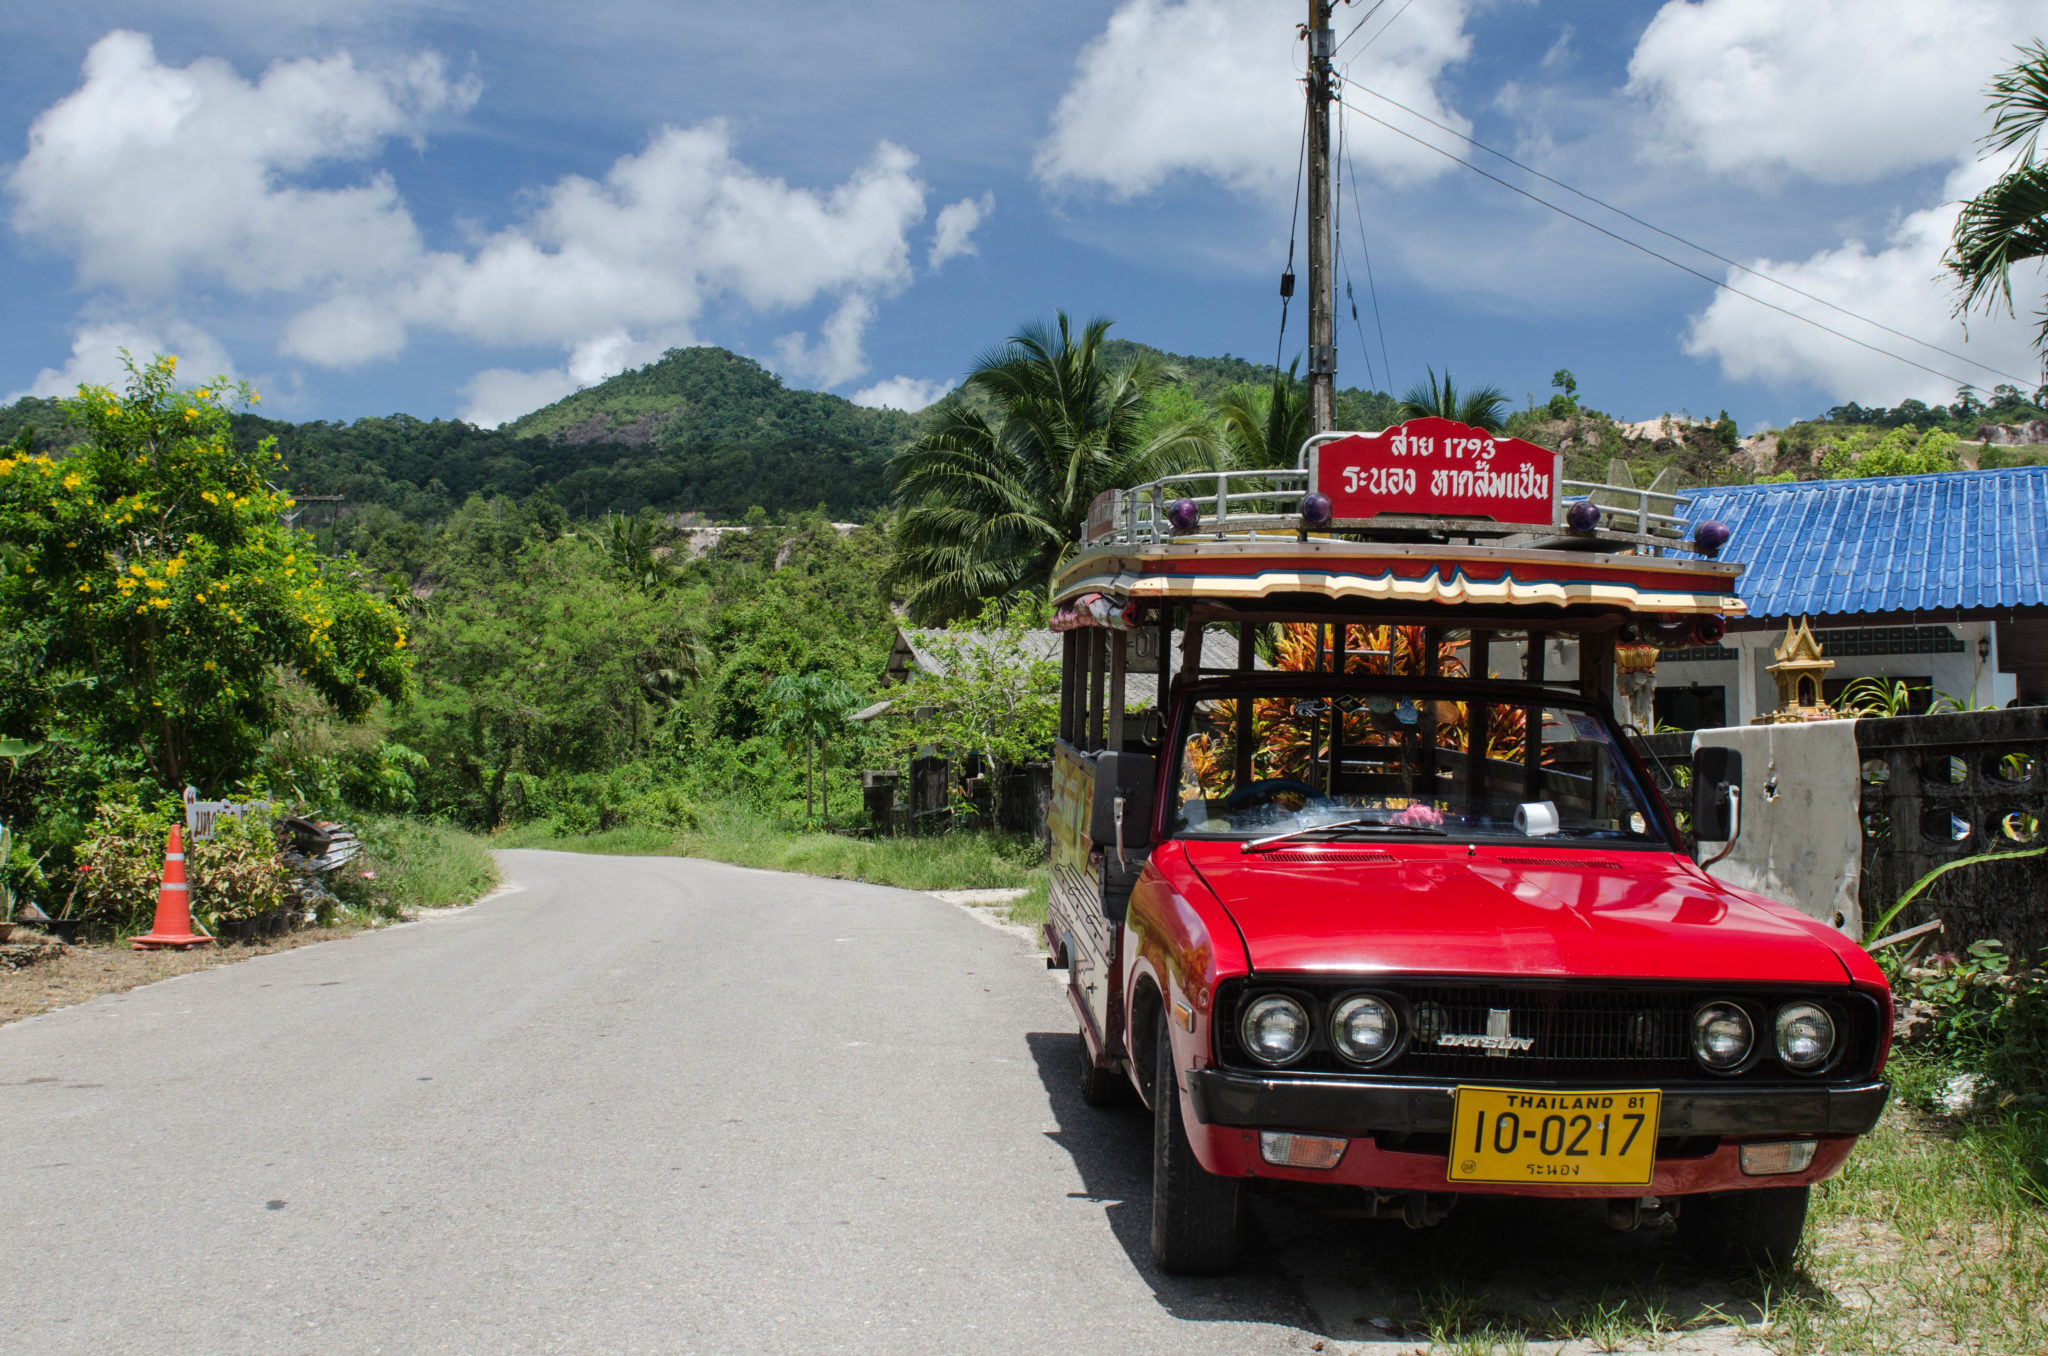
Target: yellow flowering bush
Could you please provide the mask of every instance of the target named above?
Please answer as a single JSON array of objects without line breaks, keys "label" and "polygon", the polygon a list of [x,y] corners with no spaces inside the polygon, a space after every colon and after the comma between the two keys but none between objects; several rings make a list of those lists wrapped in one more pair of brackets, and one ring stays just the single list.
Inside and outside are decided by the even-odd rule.
[{"label": "yellow flowering bush", "polygon": [[404,698],[411,662],[398,614],[349,563],[320,556],[308,538],[281,521],[293,502],[268,482],[282,472],[273,440],[238,448],[231,433],[230,403],[246,403],[254,393],[225,382],[180,390],[171,357],[131,366],[124,391],[87,385],[64,406],[82,441],[59,456],[36,452],[27,432],[0,456],[0,728],[130,757],[140,749],[151,775],[167,789],[226,786],[254,769],[262,742],[276,726],[279,674],[296,673],[344,720],[360,719],[381,698]]}]

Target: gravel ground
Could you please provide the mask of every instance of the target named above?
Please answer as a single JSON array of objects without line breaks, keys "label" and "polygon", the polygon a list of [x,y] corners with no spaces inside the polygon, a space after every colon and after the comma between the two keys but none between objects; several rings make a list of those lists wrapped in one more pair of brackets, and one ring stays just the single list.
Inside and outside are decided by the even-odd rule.
[{"label": "gravel ground", "polygon": [[[53,958],[43,959],[19,969],[0,969],[0,1025],[78,1003],[105,994],[118,993],[167,978],[318,943],[353,937],[364,928],[316,928],[295,932],[252,945],[209,946],[187,951],[137,951],[117,945],[66,946]],[[18,930],[13,937],[17,943],[33,935]]]}]

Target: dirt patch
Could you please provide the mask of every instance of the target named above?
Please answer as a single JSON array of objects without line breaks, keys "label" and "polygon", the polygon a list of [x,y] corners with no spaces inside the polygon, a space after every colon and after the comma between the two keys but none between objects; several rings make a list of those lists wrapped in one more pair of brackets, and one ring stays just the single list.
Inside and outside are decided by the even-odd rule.
[{"label": "dirt patch", "polygon": [[20,969],[0,969],[0,1024],[79,1003],[102,994],[120,992],[171,977],[312,944],[354,936],[366,928],[309,928],[249,945],[210,946],[189,951],[142,952],[115,945],[67,946]]}]

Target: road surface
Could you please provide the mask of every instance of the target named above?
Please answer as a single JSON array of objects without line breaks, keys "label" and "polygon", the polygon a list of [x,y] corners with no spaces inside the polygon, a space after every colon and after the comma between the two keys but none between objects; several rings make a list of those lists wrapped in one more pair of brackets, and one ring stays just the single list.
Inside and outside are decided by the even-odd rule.
[{"label": "road surface", "polygon": [[[1073,1017],[1026,940],[924,894],[684,860],[503,853],[511,889],[471,909],[389,930],[197,973],[0,1028],[0,1350],[42,1353],[1088,1353],[1283,1353],[1412,1348],[1369,1320],[1423,1311],[1414,1273],[1387,1284],[1387,1265],[1413,1266],[1420,1235],[1262,1203],[1253,1263],[1220,1281],[1163,1277],[1148,1256],[1148,1119],[1087,1109],[1073,1090]],[[1640,1247],[1526,1211],[1503,1217],[1543,1257],[1586,1244],[1580,1264],[1617,1279]]]}]

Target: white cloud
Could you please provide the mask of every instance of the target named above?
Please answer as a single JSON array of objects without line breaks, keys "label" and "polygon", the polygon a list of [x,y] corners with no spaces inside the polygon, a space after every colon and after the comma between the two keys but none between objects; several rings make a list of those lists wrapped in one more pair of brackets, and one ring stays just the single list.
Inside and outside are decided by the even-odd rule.
[{"label": "white cloud", "polygon": [[[2018,378],[2023,389],[2032,389],[2026,376],[2042,366],[2032,350],[2033,318],[2003,314],[1973,313],[1966,328],[1951,315],[1954,297],[1941,263],[1959,209],[1958,202],[1987,184],[1996,167],[1976,163],[1953,172],[1943,190],[1944,204],[1903,216],[1877,250],[1855,238],[1796,262],[1750,259],[1749,267],[1922,340],[1971,357]],[[1723,292],[1693,322],[1684,343],[1688,354],[1717,359],[1727,377],[1779,385],[1810,381],[1838,400],[1887,405],[1909,396],[1931,402],[1952,400],[1959,377],[1983,391],[2007,378],[1932,351],[1753,278],[1730,271],[1727,282],[1884,350],[1903,354],[1945,375],[1931,374]],[[2040,297],[2039,270],[2019,270],[2014,297]]]},{"label": "white cloud", "polygon": [[[652,361],[673,344],[667,341],[637,341],[623,331],[617,331],[576,347],[562,366],[526,371],[498,367],[478,372],[461,390],[466,400],[457,417],[483,427],[495,427],[635,366]],[[674,344],[688,343],[687,336],[677,336]]]},{"label": "white cloud", "polygon": [[[1286,193],[1294,180],[1302,123],[1300,5],[1277,0],[1126,0],[1078,59],[1075,77],[1054,111],[1050,133],[1036,155],[1035,173],[1050,186],[1096,186],[1121,199],[1151,192],[1179,174],[1202,174],[1249,195]],[[1436,86],[1446,66],[1466,56],[1471,42],[1464,29],[1469,0],[1446,0],[1409,9],[1368,49],[1353,49],[1354,78],[1463,132],[1471,123],[1445,105]],[[1398,184],[1442,174],[1448,163],[1422,147],[1364,122],[1352,128],[1350,152],[1360,167]]]},{"label": "white cloud", "polygon": [[1649,149],[1661,156],[1693,159],[1721,173],[1761,173],[1788,170],[1828,183],[1864,182],[1910,168],[1950,163],[1986,129],[1983,87],[1990,76],[2016,59],[2014,44],[2040,31],[2048,17],[2040,0],[1808,0],[1669,0],[1647,26],[1630,61],[1628,90],[1647,104]]},{"label": "white cloud", "polygon": [[348,55],[274,63],[256,82],[245,81],[224,62],[203,58],[182,69],[160,64],[146,35],[116,30],[92,45],[78,89],[39,115],[29,131],[27,152],[6,175],[19,233],[74,259],[80,284],[162,294],[205,281],[245,293],[300,290],[334,280],[385,277],[418,256],[419,235],[389,176],[377,174],[358,184],[320,189],[287,182],[289,176],[371,157],[394,137],[417,138],[436,115],[468,108],[478,94],[474,81],[450,82],[439,58],[427,53],[385,70],[360,70]]},{"label": "white cloud", "polygon": [[891,408],[911,412],[917,412],[935,403],[958,384],[952,380],[924,380],[898,375],[858,391],[850,398],[854,404],[876,408]]},{"label": "white cloud", "polygon": [[851,380],[868,370],[860,344],[866,328],[875,315],[875,302],[858,291],[849,295],[820,328],[820,342],[812,347],[801,332],[784,335],[775,342],[779,369],[783,375],[812,380],[824,388]]},{"label": "white cloud", "polygon": [[[570,174],[534,194],[525,217],[455,250],[430,250],[391,177],[377,172],[335,187],[334,170],[381,155],[395,139],[419,140],[436,117],[465,110],[478,98],[475,82],[452,81],[432,53],[371,70],[344,55],[274,64],[252,83],[216,59],[167,67],[142,35],[115,31],[91,48],[79,88],[37,118],[27,154],[7,175],[17,231],[75,260],[78,283],[161,299],[219,288],[280,296],[293,311],[280,337],[283,353],[323,366],[346,367],[396,356],[421,329],[495,346],[559,346],[564,365],[529,373],[493,368],[470,383],[470,413],[481,419],[573,388],[606,350],[645,352],[692,339],[708,304],[768,315],[827,306],[816,341],[800,331],[777,343],[787,369],[828,386],[865,372],[862,342],[878,303],[912,281],[910,233],[926,216],[926,192],[910,152],[885,141],[839,185],[796,187],[741,163],[723,122],[656,129],[641,151],[619,157],[600,179]],[[994,201],[986,195],[943,210],[929,257],[933,264],[973,248],[972,233]]]},{"label": "white cloud", "polygon": [[26,396],[70,397],[82,383],[121,387],[128,377],[121,358],[123,349],[139,366],[160,354],[178,355],[180,377],[195,383],[223,376],[233,379],[237,373],[230,358],[215,338],[186,323],[157,327],[125,322],[88,324],[74,333],[70,357],[61,368],[42,368],[26,388],[8,393],[0,404],[10,404]]},{"label": "white cloud", "polygon": [[972,239],[973,233],[994,209],[993,193],[985,193],[978,199],[964,199],[944,207],[937,215],[933,239],[926,266],[935,271],[946,261],[960,255],[978,253],[978,248]]}]

